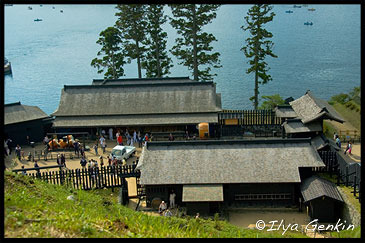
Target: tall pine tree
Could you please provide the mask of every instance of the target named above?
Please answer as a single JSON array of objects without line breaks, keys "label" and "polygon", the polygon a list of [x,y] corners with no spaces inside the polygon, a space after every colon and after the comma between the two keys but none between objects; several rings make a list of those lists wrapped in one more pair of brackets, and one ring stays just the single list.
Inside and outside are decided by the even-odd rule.
[{"label": "tall pine tree", "polygon": [[102,46],[101,49],[97,54],[97,56],[101,56],[101,59],[98,58],[94,58],[91,63],[92,66],[98,68],[98,73],[102,73],[106,70],[104,74],[104,78],[111,78],[116,79],[124,75],[124,71],[123,66],[126,62],[124,60],[124,54],[121,50],[120,43],[121,42],[119,30],[113,27],[109,27],[100,33],[100,37],[96,43],[100,44]]},{"label": "tall pine tree", "polygon": [[178,31],[176,32],[182,36],[176,39],[176,45],[172,48],[171,53],[181,60],[180,64],[186,66],[193,71],[194,80],[199,81],[211,81],[216,74],[211,74],[211,66],[215,68],[221,67],[219,58],[220,54],[217,52],[212,53],[213,48],[211,45],[212,42],[217,40],[214,35],[202,31],[202,28],[213,20],[216,16],[216,12],[220,5],[210,4],[180,4],[178,5],[170,5],[172,12],[174,18],[170,18],[170,24]]},{"label": "tall pine tree", "polygon": [[247,25],[240,27],[245,31],[249,31],[252,36],[246,39],[246,45],[241,49],[249,60],[250,67],[246,71],[247,74],[254,73],[255,75],[255,82],[254,95],[250,99],[254,105],[254,109],[257,109],[258,107],[259,84],[266,84],[267,82],[272,80],[272,77],[268,74],[269,68],[264,60],[267,55],[276,58],[278,57],[272,52],[273,42],[269,40],[274,35],[265,29],[264,30],[264,25],[268,22],[272,21],[275,14],[274,12],[268,13],[272,10],[272,6],[265,4],[256,4],[250,8],[245,18]]},{"label": "tall pine tree", "polygon": [[139,4],[118,4],[116,8],[120,11],[115,14],[118,18],[116,22],[116,26],[120,31],[124,49],[129,60],[133,59],[137,59],[138,77],[142,78],[141,66],[141,62],[144,58],[144,54],[146,50],[142,43],[145,39],[145,32],[147,23],[146,20],[146,11],[147,5]]},{"label": "tall pine tree", "polygon": [[142,63],[142,68],[146,69],[146,77],[161,77],[165,75],[170,74],[169,70],[172,66],[172,59],[168,55],[166,49],[167,37],[167,33],[163,31],[161,26],[167,21],[167,17],[163,11],[164,5],[159,5],[153,4],[148,6],[147,11],[147,19],[146,17],[147,25],[146,31],[148,36],[144,42],[146,49],[146,53],[144,61]]}]

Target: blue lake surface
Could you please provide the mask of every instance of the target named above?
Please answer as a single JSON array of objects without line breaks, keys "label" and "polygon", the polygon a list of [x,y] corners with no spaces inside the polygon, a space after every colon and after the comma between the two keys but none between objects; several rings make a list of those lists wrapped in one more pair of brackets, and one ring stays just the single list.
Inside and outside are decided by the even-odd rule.
[{"label": "blue lake surface", "polygon": [[[11,6],[5,6],[5,56],[11,61],[13,74],[5,76],[5,104],[21,101],[24,105],[38,106],[49,115],[57,109],[63,85],[88,85],[96,78],[103,78],[103,74],[97,74],[97,70],[89,64],[101,47],[96,43],[102,30],[115,24],[117,19],[115,5],[35,5],[15,4]],[[259,87],[260,96],[278,94],[285,98],[289,97],[298,98],[310,89],[317,97],[327,100],[334,94],[347,93],[360,84],[360,40],[360,5],[308,5],[308,7],[295,8],[291,5],[274,5],[273,10],[276,14],[273,21],[266,25],[267,30],[273,33],[274,51],[278,58],[267,57],[272,81]],[[246,75],[247,61],[241,49],[249,33],[242,31],[241,26],[245,24],[244,18],[251,5],[222,5],[217,13],[217,17],[204,30],[215,35],[218,41],[213,43],[214,50],[220,52],[221,68],[212,70],[217,74],[214,80],[217,84],[217,92],[222,93],[222,108],[227,109],[252,109],[253,105],[249,99],[253,94],[253,75]],[[174,65],[169,76],[192,76],[192,72],[178,63],[177,59],[171,55]],[[171,49],[177,36],[176,32],[167,22],[164,27],[168,34],[168,48]],[[124,67],[126,73],[125,78],[138,78],[136,61]],[[312,26],[303,25],[306,21],[313,22]],[[170,15],[171,11],[166,6],[165,13]],[[44,21],[35,22],[36,17]],[[32,6],[33,10],[28,10],[28,6]],[[291,9],[293,13],[284,13]],[[313,12],[306,9],[315,8]]]}]

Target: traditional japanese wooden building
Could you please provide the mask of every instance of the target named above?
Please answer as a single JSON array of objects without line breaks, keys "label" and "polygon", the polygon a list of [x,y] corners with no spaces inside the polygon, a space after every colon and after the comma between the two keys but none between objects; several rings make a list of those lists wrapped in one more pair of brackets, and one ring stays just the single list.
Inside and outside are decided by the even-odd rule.
[{"label": "traditional japanese wooden building", "polygon": [[13,142],[13,146],[17,146],[15,145],[18,144],[22,145],[27,143],[26,136],[29,136],[30,141],[37,142],[42,141],[45,135],[52,125],[52,118],[49,116],[37,106],[30,106],[21,104],[21,102],[17,102],[15,103],[4,104],[4,132],[5,137],[11,138]]},{"label": "traditional japanese wooden building", "polygon": [[208,123],[213,126],[218,123],[218,112],[221,111],[221,95],[216,93],[216,85],[212,82],[198,82],[188,79],[188,77],[180,78],[141,79],[111,80],[94,80],[92,85],[65,85],[61,93],[60,103],[58,109],[52,114],[56,117],[53,126],[58,130],[65,130],[70,131],[74,130],[91,132],[95,134],[96,128],[125,128],[156,132],[183,131],[196,128],[199,123]]},{"label": "traditional japanese wooden building", "polygon": [[344,202],[341,195],[337,189],[335,184],[329,181],[324,179],[317,176],[314,176],[304,179],[301,185],[301,193],[304,200],[304,204],[307,208],[311,220],[318,219],[319,222],[324,223],[331,223],[335,222],[342,217],[341,213]]},{"label": "traditional japanese wooden building", "polygon": [[246,140],[218,140],[196,141],[150,142],[143,149],[137,168],[141,172],[140,183],[145,186],[147,206],[149,206],[155,197],[168,202],[170,190],[176,191],[176,203],[187,207],[189,213],[193,215],[197,210],[201,213],[215,213],[222,205],[265,206],[288,206],[297,205],[300,194],[300,185],[301,181],[300,168],[324,167],[324,164],[311,143],[310,139],[248,139]]},{"label": "traditional japanese wooden building", "polygon": [[276,115],[282,119],[283,125],[284,130],[287,137],[314,137],[318,135],[323,132],[323,120],[333,120],[342,123],[344,122],[344,119],[337,113],[335,109],[324,100],[318,98],[313,95],[311,91],[307,91],[305,95],[293,101],[289,102],[290,107],[286,106],[278,106],[275,110]]}]

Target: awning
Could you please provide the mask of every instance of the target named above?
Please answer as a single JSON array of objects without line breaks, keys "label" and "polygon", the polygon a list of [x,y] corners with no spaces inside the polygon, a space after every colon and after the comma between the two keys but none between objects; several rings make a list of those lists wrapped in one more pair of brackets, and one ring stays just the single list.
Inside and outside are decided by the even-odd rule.
[{"label": "awning", "polygon": [[196,202],[223,201],[223,185],[221,184],[210,184],[206,185],[184,185],[183,188],[183,192],[182,201],[185,202]]}]

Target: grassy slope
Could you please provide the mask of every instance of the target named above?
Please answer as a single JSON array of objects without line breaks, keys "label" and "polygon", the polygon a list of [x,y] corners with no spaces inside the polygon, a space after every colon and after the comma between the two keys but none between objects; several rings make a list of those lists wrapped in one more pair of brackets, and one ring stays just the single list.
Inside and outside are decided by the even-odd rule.
[{"label": "grassy slope", "polygon": [[[140,237],[177,238],[181,237],[188,238],[201,238],[205,237],[222,238],[233,238],[240,237],[251,238],[262,237],[266,238],[289,237],[307,237],[300,233],[287,231],[284,236],[278,231],[272,232],[244,229],[231,225],[225,221],[168,217],[149,216],[141,212],[136,212],[117,203],[117,199],[109,190],[77,191],[60,186],[53,185],[14,173],[5,172],[5,237],[90,237],[95,238],[100,237],[104,238],[125,237]],[[72,194],[76,201],[66,200],[67,196]]]},{"label": "grassy slope", "polygon": [[340,113],[340,115],[344,117],[344,119],[354,126],[354,127],[360,131],[361,129],[361,115],[360,113],[355,111],[348,108],[344,105],[337,103],[332,106],[336,109],[336,111]]}]

